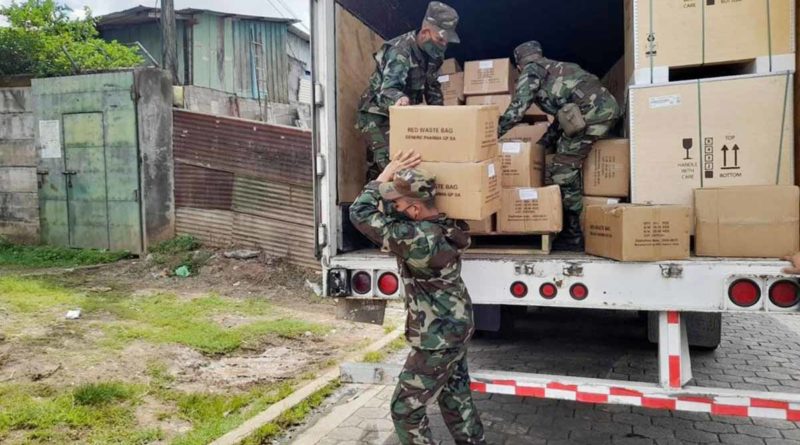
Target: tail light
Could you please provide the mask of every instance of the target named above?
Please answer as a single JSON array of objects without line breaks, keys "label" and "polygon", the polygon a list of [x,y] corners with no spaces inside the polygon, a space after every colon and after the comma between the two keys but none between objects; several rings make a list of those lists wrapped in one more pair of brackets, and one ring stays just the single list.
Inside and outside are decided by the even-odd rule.
[{"label": "tail light", "polygon": [[558,288],[554,284],[550,283],[545,283],[540,286],[539,292],[542,297],[549,300],[553,299],[557,296],[558,292]]},{"label": "tail light", "polygon": [[513,296],[517,298],[524,298],[528,293],[528,288],[526,284],[522,282],[516,281],[511,286],[510,291]]},{"label": "tail light", "polygon": [[788,308],[794,306],[800,302],[800,297],[798,284],[792,281],[782,280],[774,283],[769,290],[769,297],[771,302],[775,305],[782,308]]},{"label": "tail light", "polygon": [[588,297],[589,291],[587,287],[583,284],[578,283],[571,286],[570,290],[570,294],[573,299],[580,301],[584,300]]},{"label": "tail light", "polygon": [[363,296],[369,294],[372,290],[372,275],[364,271],[360,271],[353,274],[351,281],[352,289],[355,294]]},{"label": "tail light", "polygon": [[385,296],[389,296],[393,295],[397,293],[399,289],[399,280],[396,274],[390,272],[386,272],[379,276],[377,285],[379,292]]},{"label": "tail light", "polygon": [[742,307],[751,307],[759,301],[761,297],[761,290],[757,283],[748,279],[741,279],[732,283],[729,289],[729,299],[735,304]]}]

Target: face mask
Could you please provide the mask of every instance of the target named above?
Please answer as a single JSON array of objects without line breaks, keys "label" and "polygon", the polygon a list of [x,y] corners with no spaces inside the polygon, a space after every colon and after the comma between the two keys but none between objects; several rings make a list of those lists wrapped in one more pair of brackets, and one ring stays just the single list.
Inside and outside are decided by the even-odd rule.
[{"label": "face mask", "polygon": [[422,44],[422,50],[428,54],[432,59],[436,60],[440,60],[444,59],[445,54],[446,50],[446,46],[442,47],[434,43],[433,40],[428,40]]}]

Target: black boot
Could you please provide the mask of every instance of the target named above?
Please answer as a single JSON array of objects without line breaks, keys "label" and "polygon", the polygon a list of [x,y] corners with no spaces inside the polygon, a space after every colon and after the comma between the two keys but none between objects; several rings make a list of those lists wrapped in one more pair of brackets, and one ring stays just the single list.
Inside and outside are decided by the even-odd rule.
[{"label": "black boot", "polygon": [[563,217],[563,229],[557,237],[552,246],[554,251],[580,252],[584,252],[584,240],[580,222],[580,215],[572,212],[564,212]]}]

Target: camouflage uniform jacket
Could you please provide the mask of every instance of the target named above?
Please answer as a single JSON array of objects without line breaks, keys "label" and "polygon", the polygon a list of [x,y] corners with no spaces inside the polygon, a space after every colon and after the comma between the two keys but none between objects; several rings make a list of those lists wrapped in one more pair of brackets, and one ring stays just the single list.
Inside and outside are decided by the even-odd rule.
[{"label": "camouflage uniform jacket", "polygon": [[443,105],[443,97],[441,85],[438,81],[438,73],[443,61],[432,61],[417,45],[417,33],[412,31],[385,43],[374,57],[377,65],[376,70],[371,77],[369,86],[362,96],[359,107],[360,112],[389,116],[389,107],[393,106],[399,99],[405,96],[409,98],[411,106],[423,103],[423,99],[430,105]]},{"label": "camouflage uniform jacket", "polygon": [[[524,66],[517,81],[514,98],[508,109],[501,118],[499,131],[501,135],[505,133],[522,120],[527,109],[535,103],[546,113],[555,116],[562,107],[569,103],[574,103],[579,106],[585,117],[596,106],[589,97],[603,89],[599,79],[576,64],[555,61],[542,57],[538,61],[529,63]],[[556,120],[542,139],[542,145],[549,146],[559,137],[558,121]]]},{"label": "camouflage uniform jacket", "polygon": [[469,340],[474,332],[474,326],[471,300],[461,276],[461,255],[470,244],[470,239],[461,224],[442,216],[434,220],[411,221],[394,212],[383,214],[378,207],[381,200],[377,182],[373,181],[367,185],[350,209],[350,218],[357,229],[374,242],[386,248],[397,256],[399,269],[404,285],[407,314],[406,327],[406,337],[412,347],[427,350],[437,350],[461,347]]}]

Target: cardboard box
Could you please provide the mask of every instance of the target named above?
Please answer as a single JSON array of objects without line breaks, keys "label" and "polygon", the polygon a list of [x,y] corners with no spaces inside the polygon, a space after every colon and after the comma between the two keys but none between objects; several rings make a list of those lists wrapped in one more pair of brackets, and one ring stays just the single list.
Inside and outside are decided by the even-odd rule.
[{"label": "cardboard box", "polygon": [[546,122],[538,122],[532,125],[528,124],[520,124],[514,127],[499,139],[502,140],[527,140],[535,144],[545,135],[550,124]]},{"label": "cardboard box", "polygon": [[[467,105],[495,105],[498,107],[500,115],[503,115],[511,103],[512,99],[512,95],[508,94],[501,94],[497,95],[491,95],[471,96],[467,97],[466,102]],[[547,121],[547,116],[538,106],[534,104],[526,112],[525,117],[530,119],[532,121]]]},{"label": "cardboard box", "polygon": [[465,220],[469,227],[468,233],[472,235],[483,235],[490,234],[494,232],[494,214],[485,219],[481,220]]},{"label": "cardboard box", "polygon": [[561,231],[563,226],[562,203],[560,188],[556,186],[538,188],[518,188],[502,189],[502,207],[497,217],[497,233],[515,234],[538,233],[556,233]]},{"label": "cardboard box", "polygon": [[439,71],[440,75],[445,75],[457,73],[462,72],[462,68],[459,62],[454,58],[449,58],[444,61]]},{"label": "cardboard box", "polygon": [[475,61],[470,61],[466,63],[464,68],[465,76],[465,85],[464,94],[468,96],[473,95],[508,94],[514,90],[518,71],[509,58],[501,59]]},{"label": "cardboard box", "polygon": [[632,202],[694,206],[694,189],[750,185],[794,185],[794,153],[792,75],[785,74],[714,79],[630,88],[631,190]]},{"label": "cardboard box", "polygon": [[462,72],[444,75],[441,75],[437,78],[441,85],[444,98],[444,105],[449,106],[462,105],[465,100],[463,93],[464,85],[464,73]]},{"label": "cardboard box", "polygon": [[690,255],[690,208],[682,206],[665,206],[661,205],[651,206],[624,204],[591,207],[586,208],[586,230],[585,234],[586,252],[593,255],[615,259],[621,261],[659,261],[688,259]]},{"label": "cardboard box", "polygon": [[633,84],[660,83],[669,81],[669,68],[684,67],[745,61],[753,61],[756,65],[753,72],[760,72],[795,70],[794,55],[796,51],[794,35],[795,0],[749,1],[697,0],[672,1],[625,0],[626,66],[627,77]]},{"label": "cardboard box", "polygon": [[439,211],[454,219],[473,220],[482,220],[499,211],[501,206],[500,195],[500,163],[498,158],[475,163],[423,162],[419,167],[435,175],[437,187],[436,198],[436,205]]},{"label": "cardboard box", "polygon": [[492,159],[497,155],[497,129],[499,117],[495,107],[487,106],[415,106],[413,107],[391,107],[390,112],[391,131],[390,136],[390,154],[393,159],[398,152],[413,150],[421,154],[424,161],[431,162],[477,162]]},{"label": "cardboard box", "polygon": [[695,249],[698,256],[753,258],[781,258],[800,251],[800,188],[793,186],[749,186],[699,190],[695,191],[695,216],[696,228]]},{"label": "cardboard box", "polygon": [[501,158],[502,166],[502,188],[523,187],[542,187],[544,178],[544,150],[541,146],[533,144],[529,141],[518,140],[516,141],[504,141],[499,143],[499,154]]},{"label": "cardboard box", "polygon": [[594,196],[603,196],[627,198],[630,193],[630,145],[628,139],[607,139],[596,142],[584,165],[583,174],[583,190],[585,195]]},{"label": "cardboard box", "polygon": [[620,204],[620,198],[612,197],[593,197],[585,196],[582,198],[583,210],[580,216],[580,221],[581,227],[584,233],[586,232],[585,220],[586,214],[586,209],[591,206],[602,206]]}]

